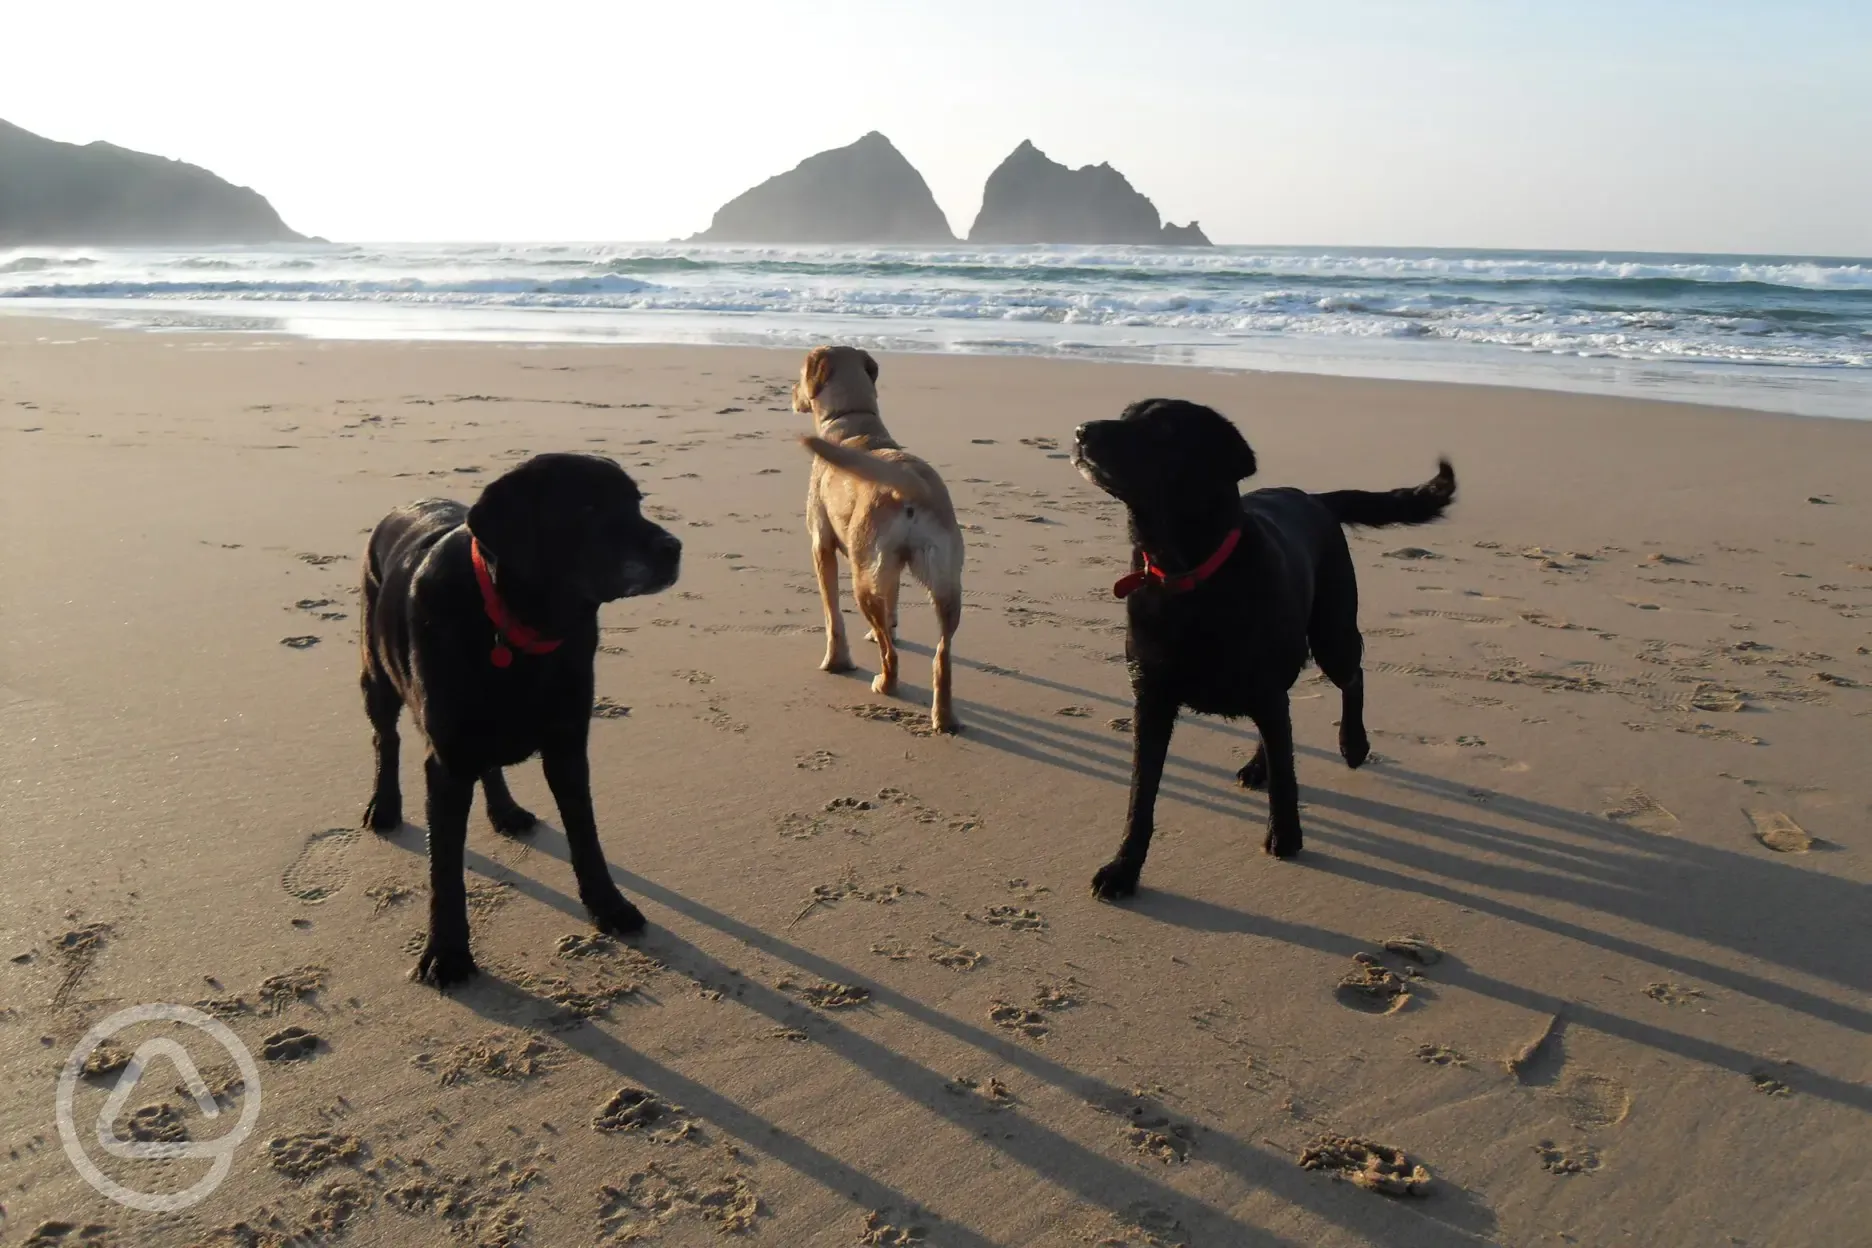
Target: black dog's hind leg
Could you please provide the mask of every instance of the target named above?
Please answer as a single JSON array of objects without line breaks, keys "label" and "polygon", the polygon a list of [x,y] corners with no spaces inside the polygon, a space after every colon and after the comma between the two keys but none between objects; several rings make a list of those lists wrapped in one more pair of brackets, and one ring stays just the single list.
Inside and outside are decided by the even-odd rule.
[{"label": "black dog's hind leg", "polygon": [[1112,900],[1134,894],[1154,831],[1154,807],[1178,710],[1178,701],[1140,680],[1133,720],[1134,760],[1126,834],[1116,856],[1094,874],[1091,889],[1097,898]]},{"label": "black dog's hind leg", "polygon": [[464,872],[464,850],[475,776],[455,774],[432,753],[426,759],[428,842],[430,886],[430,914],[427,941],[414,972],[414,979],[445,989],[470,977],[477,970],[470,948]]},{"label": "black dog's hind leg", "polygon": [[589,767],[585,738],[581,733],[576,739],[557,742],[542,751],[542,767],[560,813],[580,897],[599,930],[616,936],[641,932],[647,923],[642,913],[622,895],[611,878],[597,832],[589,784]]},{"label": "black dog's hind leg", "polygon": [[502,769],[494,766],[482,774],[481,780],[487,816],[496,833],[506,836],[520,836],[532,832],[538,821],[534,814],[517,803],[507,786]]},{"label": "black dog's hind leg", "polygon": [[1269,820],[1264,848],[1267,853],[1280,858],[1292,857],[1302,849],[1302,836],[1298,810],[1298,794],[1290,713],[1287,695],[1284,691],[1251,712],[1261,738],[1260,756],[1263,760],[1268,788]]},{"label": "black dog's hind leg", "polygon": [[362,819],[362,826],[381,833],[393,831],[402,825],[402,804],[400,788],[400,739],[397,725],[402,706],[401,698],[392,682],[368,662],[360,680],[368,718],[372,726],[375,763],[373,790]]}]

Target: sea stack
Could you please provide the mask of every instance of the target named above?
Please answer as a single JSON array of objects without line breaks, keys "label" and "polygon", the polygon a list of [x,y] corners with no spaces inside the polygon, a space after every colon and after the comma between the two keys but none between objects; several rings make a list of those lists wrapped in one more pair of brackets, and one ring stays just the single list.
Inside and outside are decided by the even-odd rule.
[{"label": "sea stack", "polygon": [[991,174],[985,186],[982,206],[967,239],[972,243],[1012,244],[1033,243],[1149,244],[1209,247],[1209,241],[1194,220],[1187,227],[1163,223],[1153,202],[1133,187],[1122,173],[1105,163],[1073,170],[1050,159],[1030,141],[1023,141]]},{"label": "sea stack", "polygon": [[249,244],[306,241],[288,227],[266,199],[254,190],[229,183],[204,168],[98,141],[83,145],[53,141],[0,120],[0,246],[28,244],[77,245],[170,245]]},{"label": "sea stack", "polygon": [[689,241],[703,242],[806,243],[952,243],[957,240],[923,177],[882,133],[872,131],[850,145],[813,154],[790,171],[776,175],[729,201],[715,213],[710,226]]}]

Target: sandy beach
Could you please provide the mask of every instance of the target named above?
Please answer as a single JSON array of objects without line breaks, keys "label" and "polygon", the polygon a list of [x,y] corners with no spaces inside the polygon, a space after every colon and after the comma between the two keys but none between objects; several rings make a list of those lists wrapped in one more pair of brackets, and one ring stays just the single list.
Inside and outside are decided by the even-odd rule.
[{"label": "sandy beach", "polygon": [[[906,589],[902,697],[874,697],[875,652],[853,636],[857,674],[820,674],[821,625],[801,516],[809,467],[786,396],[799,353],[758,349],[346,343],[113,331],[0,318],[0,863],[0,1245],[764,1243],[774,1245],[1843,1245],[1865,1236],[1872,1134],[1872,772],[1872,424],[1514,389],[1001,358],[882,354],[881,394],[893,434],[942,470],[968,531],[967,610],[956,641],[958,738],[922,736],[933,619]],[[512,842],[474,816],[467,853],[479,980],[446,996],[407,981],[426,908],[423,831],[357,832],[370,781],[369,732],[357,691],[356,594],[364,535],[388,508],[429,494],[468,499],[510,464],[541,450],[596,450],[626,465],[688,552],[675,590],[607,607],[590,756],[600,826],[616,878],[653,924],[629,943],[593,935],[537,765],[513,769],[514,792],[549,824]],[[1247,433],[1267,484],[1380,489],[1423,481],[1446,452],[1461,480],[1452,519],[1430,529],[1356,536],[1375,765],[1348,773],[1332,749],[1337,698],[1309,672],[1293,692],[1307,852],[1291,864],[1262,856],[1263,800],[1234,786],[1252,729],[1186,716],[1175,739],[1143,892],[1122,907],[1094,903],[1086,885],[1120,837],[1130,756],[1122,608],[1109,593],[1128,556],[1121,512],[1066,463],[1072,427],[1153,394],[1212,403]],[[143,1002],[200,1005],[258,1060],[262,1113],[217,1191],[181,1213],[137,1212],[100,1196],[68,1160],[53,1113],[59,1073],[89,1027]],[[1324,1134],[1401,1148],[1433,1175],[1422,1195],[1387,1195],[1299,1162]],[[168,1071],[152,1069],[118,1116],[126,1136],[157,1141],[222,1135]],[[115,1081],[106,1069],[75,1093],[88,1151],[119,1182],[175,1192],[208,1163],[105,1158],[89,1130]],[[189,1043],[224,1111],[251,1097],[229,1056]],[[420,793],[420,749],[405,719],[405,791]]]}]

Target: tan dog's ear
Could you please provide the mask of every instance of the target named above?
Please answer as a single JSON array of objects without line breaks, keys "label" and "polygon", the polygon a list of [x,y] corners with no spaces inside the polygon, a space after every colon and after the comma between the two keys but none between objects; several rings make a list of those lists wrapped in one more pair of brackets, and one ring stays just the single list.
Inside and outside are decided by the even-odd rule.
[{"label": "tan dog's ear", "polygon": [[806,412],[811,410],[811,402],[830,378],[831,368],[831,349],[820,345],[809,352],[802,368],[801,380],[795,386],[794,406],[796,411]]},{"label": "tan dog's ear", "polygon": [[864,368],[869,378],[875,383],[879,376],[879,366],[869,352],[860,350],[860,354],[862,358]]}]

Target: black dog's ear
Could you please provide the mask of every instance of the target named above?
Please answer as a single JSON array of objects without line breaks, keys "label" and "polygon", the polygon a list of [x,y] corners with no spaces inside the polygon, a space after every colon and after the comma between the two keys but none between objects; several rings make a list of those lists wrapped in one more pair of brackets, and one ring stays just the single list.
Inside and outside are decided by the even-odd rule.
[{"label": "black dog's ear", "polygon": [[501,476],[487,486],[468,512],[467,525],[476,540],[496,561],[525,566],[533,562],[536,533],[537,494],[535,476],[524,465]]},{"label": "black dog's ear", "polygon": [[1254,451],[1234,423],[1219,413],[1211,412],[1215,419],[1215,437],[1212,448],[1217,463],[1224,466],[1232,480],[1239,481],[1255,475],[1258,466]]},{"label": "black dog's ear", "polygon": [[875,383],[878,379],[880,370],[878,364],[868,351],[859,350],[863,361],[863,366],[869,378]]}]

